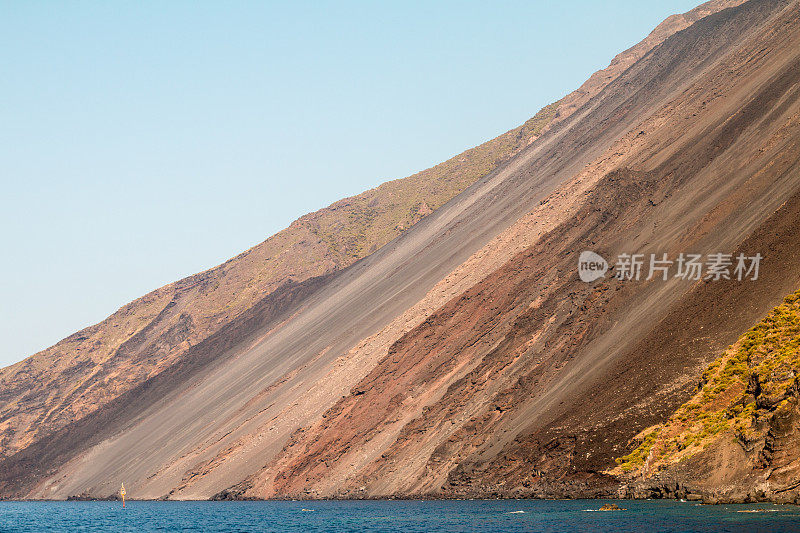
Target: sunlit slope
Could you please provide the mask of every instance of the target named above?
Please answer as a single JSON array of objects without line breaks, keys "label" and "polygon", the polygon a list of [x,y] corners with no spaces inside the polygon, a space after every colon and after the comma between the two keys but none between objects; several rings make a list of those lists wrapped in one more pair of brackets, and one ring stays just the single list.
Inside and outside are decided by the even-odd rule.
[{"label": "sunlit slope", "polygon": [[[752,1],[708,17],[665,40],[576,112],[564,132],[595,157],[507,231],[530,235],[527,247],[453,297],[397,338],[380,362],[317,420],[293,435],[281,452],[258,473],[224,492],[220,497],[361,496],[615,496],[621,489],[618,479],[606,473],[627,450],[630,439],[657,421],[665,419],[695,391],[697,376],[713,357],[800,284],[800,210],[800,10],[796,2]],[[594,250],[611,259],[622,253],[763,253],[765,263],[759,280],[692,283],[675,278],[627,283],[613,278],[587,284],[577,279],[577,258],[582,250]],[[596,152],[595,134],[625,124],[605,151]],[[479,256],[502,255],[503,239],[492,241]],[[529,177],[540,168],[532,159],[524,164]],[[476,268],[487,263],[477,257]]]},{"label": "sunlit slope", "polygon": [[[297,220],[291,227],[221,266],[146,295],[103,322],[3,372],[0,393],[6,458],[0,465],[0,494],[21,497],[103,497],[113,494],[122,478],[133,498],[209,498],[216,494],[251,497],[297,495],[480,494],[513,463],[496,457],[527,425],[512,418],[530,420],[530,400],[524,388],[509,385],[530,370],[523,346],[534,346],[541,333],[518,329],[520,317],[553,315],[538,368],[556,381],[565,361],[554,359],[592,337],[569,329],[577,324],[565,312],[585,294],[564,281],[572,272],[571,249],[600,243],[595,228],[624,216],[626,232],[609,231],[606,237],[633,243],[651,231],[641,226],[660,194],[680,192],[681,206],[692,204],[697,183],[717,187],[722,195],[731,188],[699,175],[690,188],[683,180],[694,171],[678,158],[673,177],[659,165],[681,150],[694,150],[687,160],[714,159],[730,145],[701,131],[720,127],[754,90],[765,63],[775,66],[773,54],[745,66],[749,77],[714,80],[725,69],[716,65],[781,9],[782,2],[759,2],[694,31],[690,25],[725,7],[725,2],[712,2],[660,28],[571,96],[573,107],[549,106],[521,127],[420,174],[387,184]],[[756,224],[788,193],[789,185],[763,198],[765,210],[745,213]],[[499,468],[480,475],[463,475],[482,455]],[[774,132],[771,125],[750,149],[767,151],[756,164],[775,152],[764,140]],[[485,385],[470,393],[464,373],[478,372]],[[708,110],[702,106],[728,82],[734,88]],[[687,221],[708,213],[709,207],[699,202]],[[661,221],[669,227],[682,219],[676,211]],[[336,431],[358,431],[352,440]],[[689,130],[691,143],[677,142]],[[740,220],[729,231],[744,230]]]},{"label": "sunlit slope", "polygon": [[798,386],[800,371],[800,291],[791,294],[765,318],[746,333],[707,368],[699,379],[698,392],[672,414],[666,422],[646,429],[633,440],[635,448],[628,454],[618,459],[617,471],[631,484],[630,493],[639,496],[686,496],[692,494],[710,501],[755,501],[765,499],[793,502],[797,499],[797,477],[800,472]]},{"label": "sunlit slope", "polygon": [[434,167],[403,179],[391,181],[298,219],[286,229],[222,265],[161,288],[130,303],[104,321],[79,332],[16,365],[0,370],[0,456],[5,456],[95,410],[182,359],[189,348],[201,342],[276,290],[289,288],[313,277],[327,275],[350,265],[378,249],[536,139],[552,119],[557,103],[546,107],[521,126]]}]

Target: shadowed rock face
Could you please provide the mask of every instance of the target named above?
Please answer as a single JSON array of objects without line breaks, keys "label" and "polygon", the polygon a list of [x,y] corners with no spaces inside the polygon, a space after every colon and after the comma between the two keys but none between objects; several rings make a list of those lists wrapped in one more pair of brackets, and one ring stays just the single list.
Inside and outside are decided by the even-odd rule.
[{"label": "shadowed rock face", "polygon": [[[336,212],[359,213],[381,205],[381,188],[303,219],[280,235],[218,268],[152,293],[100,324],[0,374],[0,408],[5,459],[0,464],[0,496],[33,498],[106,497],[124,481],[132,498],[438,495],[594,495],[616,493],[618,480],[605,473],[639,431],[662,420],[691,395],[701,368],[800,283],[796,232],[800,211],[799,132],[800,25],[796,1],[710,2],[663,25],[638,46],[620,55],[604,74],[521,127],[465,154],[467,165],[455,158],[406,185],[395,183],[389,189],[427,187],[425,195],[406,195],[416,209],[409,220],[395,220],[392,209],[379,210],[381,225],[337,226]],[[585,249],[613,258],[619,253],[758,252],[765,256],[760,280],[750,283],[578,281],[576,258]],[[115,325],[133,333],[110,337]],[[328,251],[299,254],[306,247]],[[42,375],[49,380],[27,390]]]}]

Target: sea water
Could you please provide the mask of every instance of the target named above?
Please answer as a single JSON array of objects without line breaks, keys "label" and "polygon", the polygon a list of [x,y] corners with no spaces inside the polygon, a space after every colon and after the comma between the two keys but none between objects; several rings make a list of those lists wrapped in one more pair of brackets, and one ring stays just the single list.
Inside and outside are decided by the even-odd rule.
[{"label": "sea water", "polygon": [[513,532],[607,531],[612,532],[701,532],[800,531],[800,507],[763,504],[753,505],[701,505],[694,502],[662,501],[615,501],[624,511],[597,511],[607,501],[595,500],[546,501],[536,500],[404,501],[388,501],[186,502],[148,502],[128,501],[125,510],[120,502],[0,502],[0,532],[84,531],[88,532],[127,531],[142,533],[175,531],[228,532],[286,531],[309,532]]}]

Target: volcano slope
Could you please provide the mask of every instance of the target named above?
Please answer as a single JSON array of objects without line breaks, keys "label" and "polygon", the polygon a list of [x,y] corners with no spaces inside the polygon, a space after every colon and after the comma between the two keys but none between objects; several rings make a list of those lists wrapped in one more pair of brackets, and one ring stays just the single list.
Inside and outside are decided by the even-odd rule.
[{"label": "volcano slope", "polygon": [[698,392],[665,422],[644,430],[634,439],[638,446],[629,454],[616,460],[620,465],[612,472],[627,481],[623,489],[628,496],[645,498],[670,496],[713,503],[769,500],[785,503],[800,503],[798,476],[800,461],[797,452],[800,435],[798,399],[800,392],[797,375],[800,371],[800,290],[790,295],[763,320],[753,327],[706,369],[700,380]]},{"label": "volcano slope", "polygon": [[[619,480],[606,473],[640,430],[663,421],[691,395],[702,368],[800,283],[797,249],[800,45],[797,1],[753,0],[703,5],[612,64],[605,79],[585,86],[532,134],[529,130],[473,184],[424,217],[375,252],[355,237],[356,261],[263,290],[211,330],[162,364],[159,351],[110,352],[103,364],[144,360],[147,374],[115,388],[84,412],[70,412],[40,432],[37,423],[74,406],[85,391],[110,381],[83,359],[67,363],[53,355],[21,363],[2,387],[7,452],[0,465],[0,496],[24,498],[107,497],[124,481],[136,498],[219,498],[510,495],[546,496],[615,494]],[[576,272],[577,255],[586,248],[614,258],[618,253],[742,252],[764,255],[761,278],[752,282],[579,282]],[[27,396],[25,387],[54,360],[66,369],[54,379],[67,394]],[[258,286],[260,268],[240,271],[240,287]],[[164,308],[174,317],[183,302],[166,297]],[[70,388],[70,372],[86,372],[81,387]],[[184,328],[170,329],[178,340],[194,323],[183,317]]]},{"label": "volcano slope", "polygon": [[[603,474],[638,431],[667,415],[692,392],[700,372],[719,347],[727,345],[800,282],[796,230],[798,219],[798,75],[798,5],[753,2],[709,17],[668,39],[608,87],[598,100],[622,86],[668,91],[660,104],[636,115],[643,119],[576,179],[586,192],[579,208],[493,273],[446,304],[397,341],[369,375],[313,425],[295,434],[286,447],[266,468],[229,492],[241,496],[313,495],[562,496],[616,494],[616,481]],[[765,255],[763,276],[751,283],[670,281],[581,283],[574,272],[579,251],[592,248],[611,258],[620,253],[741,252]],[[619,114],[635,106],[635,95],[617,108]],[[547,201],[533,216],[548,216]],[[641,84],[635,77],[646,74],[653,77]]]}]

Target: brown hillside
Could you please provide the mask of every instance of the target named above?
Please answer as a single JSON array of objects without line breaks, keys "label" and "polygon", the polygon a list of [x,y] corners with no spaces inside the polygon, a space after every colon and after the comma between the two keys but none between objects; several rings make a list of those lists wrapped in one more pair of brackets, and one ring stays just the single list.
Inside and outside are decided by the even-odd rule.
[{"label": "brown hillside", "polygon": [[[791,0],[713,1],[667,21],[565,99],[545,108],[522,126],[422,173],[386,184],[302,218],[268,240],[220,266],[150,293],[105,320],[0,373],[0,496],[26,498],[107,497],[124,481],[133,498],[456,496],[541,496],[617,494],[618,480],[606,472],[640,431],[664,420],[689,397],[700,369],[800,283],[795,234],[800,194],[799,156],[800,6]],[[611,258],[622,252],[760,252],[765,256],[762,279],[751,283],[624,282],[608,279],[585,285],[576,276],[577,254],[589,248]]]},{"label": "brown hillside", "polygon": [[[546,107],[521,126],[430,169],[403,179],[391,181],[296,220],[291,226],[222,265],[160,288],[130,303],[99,324],[92,326],[17,364],[0,370],[0,457],[8,455],[74,421],[80,419],[138,385],[168,369],[187,355],[187,351],[274,293],[292,285],[342,269],[378,249],[532,142],[552,119],[557,103]],[[288,307],[270,318],[278,321]]]}]

